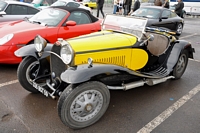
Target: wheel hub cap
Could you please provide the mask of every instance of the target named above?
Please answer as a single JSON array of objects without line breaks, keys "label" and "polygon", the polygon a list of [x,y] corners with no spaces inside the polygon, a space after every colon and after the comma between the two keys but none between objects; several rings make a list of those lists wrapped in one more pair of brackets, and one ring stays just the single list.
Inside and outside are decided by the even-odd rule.
[{"label": "wheel hub cap", "polygon": [[87,110],[85,111],[89,111],[88,112],[92,110],[92,105],[91,104],[87,104],[85,109]]},{"label": "wheel hub cap", "polygon": [[88,90],[81,93],[77,96],[76,97],[73,101],[70,107],[70,115],[75,121],[82,122],[87,121],[91,119],[98,114],[101,109],[103,105],[103,97],[101,93],[99,91],[95,90]]}]

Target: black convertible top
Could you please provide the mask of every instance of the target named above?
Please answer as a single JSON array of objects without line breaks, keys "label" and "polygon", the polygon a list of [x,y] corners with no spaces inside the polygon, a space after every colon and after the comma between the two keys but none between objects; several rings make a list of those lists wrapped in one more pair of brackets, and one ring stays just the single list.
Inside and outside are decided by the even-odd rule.
[{"label": "black convertible top", "polygon": [[94,17],[90,12],[91,11],[81,8],[70,7],[64,6],[50,6],[50,8],[57,8],[65,10],[71,13],[71,12],[76,11],[81,11],[86,13],[86,15],[87,13],[90,18],[91,18],[92,22],[94,22],[98,21],[98,18]]}]

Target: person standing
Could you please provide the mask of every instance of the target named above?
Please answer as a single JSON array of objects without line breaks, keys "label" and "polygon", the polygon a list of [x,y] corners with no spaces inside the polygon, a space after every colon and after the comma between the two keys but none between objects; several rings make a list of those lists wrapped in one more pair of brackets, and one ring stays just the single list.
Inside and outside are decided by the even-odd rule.
[{"label": "person standing", "polygon": [[122,15],[122,10],[123,4],[123,0],[119,0],[118,8],[119,10],[119,15]]},{"label": "person standing", "polygon": [[128,15],[129,15],[133,12],[140,8],[140,1],[138,0],[136,0],[132,9],[129,13]]},{"label": "person standing", "polygon": [[114,0],[113,13],[114,14],[116,14],[119,2],[119,0]]},{"label": "person standing", "polygon": [[128,14],[131,10],[132,0],[124,0],[124,5],[123,3],[124,7],[124,15],[128,15]]},{"label": "person standing", "polygon": [[99,11],[101,11],[101,13],[104,19],[105,16],[103,10],[104,0],[97,0],[97,17],[99,17]]},{"label": "person standing", "polygon": [[169,0],[165,0],[163,6],[164,8],[168,8],[169,10]]},{"label": "person standing", "polygon": [[182,11],[184,7],[184,2],[183,4],[182,0],[178,0],[178,3],[175,7],[175,12],[179,17],[183,17],[182,16],[183,11]]}]

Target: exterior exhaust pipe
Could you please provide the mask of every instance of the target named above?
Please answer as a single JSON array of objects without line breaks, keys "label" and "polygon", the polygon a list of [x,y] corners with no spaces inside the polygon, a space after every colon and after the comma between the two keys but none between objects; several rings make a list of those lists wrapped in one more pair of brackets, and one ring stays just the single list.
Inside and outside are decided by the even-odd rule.
[{"label": "exterior exhaust pipe", "polygon": [[169,77],[165,77],[160,79],[147,79],[145,80],[147,85],[152,86],[156,84],[158,84],[166,81],[166,80],[174,78],[174,76],[167,76]]},{"label": "exterior exhaust pipe", "polygon": [[127,90],[142,86],[144,86],[144,84],[146,84],[150,86],[154,86],[153,85],[161,83],[166,81],[166,80],[174,78],[174,76],[167,76],[169,77],[165,77],[160,79],[147,79],[143,81],[144,80],[137,81],[130,83],[126,84],[122,84],[122,86],[107,86],[109,89],[114,90]]}]

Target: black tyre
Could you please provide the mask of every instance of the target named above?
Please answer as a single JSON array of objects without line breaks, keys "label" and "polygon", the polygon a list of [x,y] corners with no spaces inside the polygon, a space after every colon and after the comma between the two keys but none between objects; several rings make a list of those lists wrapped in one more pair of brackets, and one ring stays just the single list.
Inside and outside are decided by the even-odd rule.
[{"label": "black tyre", "polygon": [[103,115],[107,109],[110,101],[110,93],[107,87],[102,83],[96,81],[92,81],[90,82],[84,83],[74,88],[70,85],[63,91],[58,101],[58,113],[61,120],[64,124],[73,129],[77,129],[86,127],[91,125],[98,121]]},{"label": "black tyre", "polygon": [[30,92],[34,93],[38,93],[38,92],[32,85],[32,80],[35,79],[35,76],[39,67],[39,63],[36,58],[29,56],[30,57],[25,57],[19,65],[18,67],[17,74],[18,79],[23,88]]},{"label": "black tyre", "polygon": [[183,24],[182,23],[178,23],[176,29],[176,33],[177,35],[181,35],[183,30]]},{"label": "black tyre", "polygon": [[175,78],[176,79],[182,78],[181,77],[185,71],[186,68],[188,63],[188,51],[187,50],[183,50],[180,55],[176,65],[175,66],[173,71],[173,75]]}]

